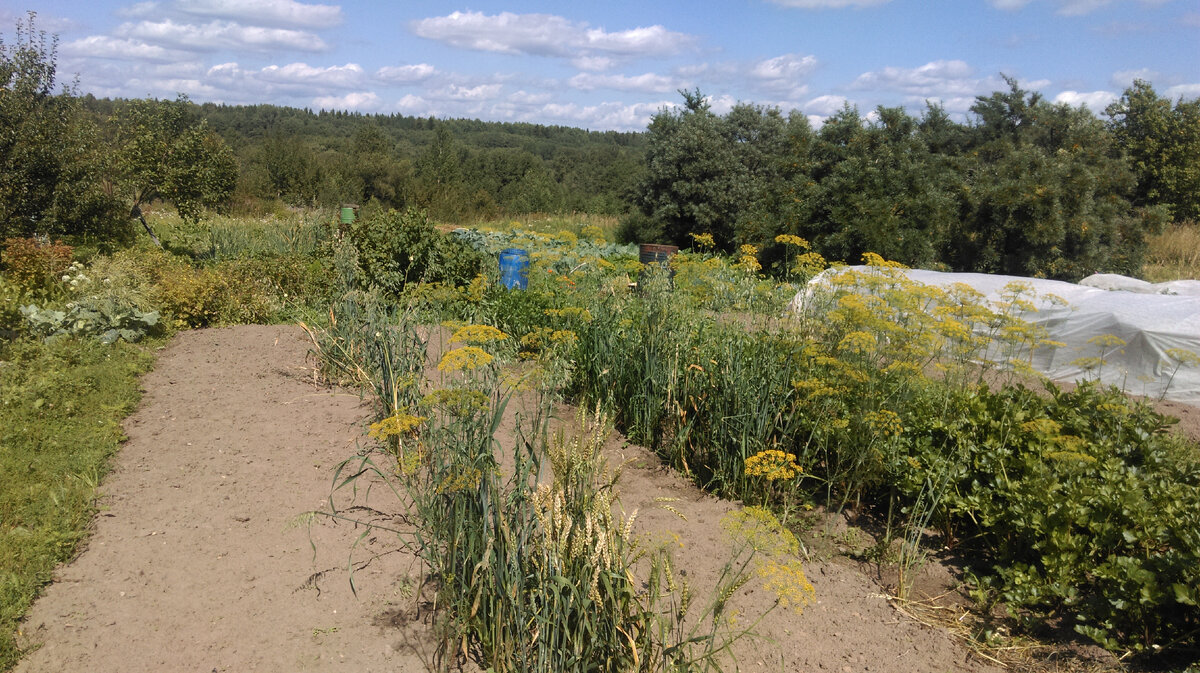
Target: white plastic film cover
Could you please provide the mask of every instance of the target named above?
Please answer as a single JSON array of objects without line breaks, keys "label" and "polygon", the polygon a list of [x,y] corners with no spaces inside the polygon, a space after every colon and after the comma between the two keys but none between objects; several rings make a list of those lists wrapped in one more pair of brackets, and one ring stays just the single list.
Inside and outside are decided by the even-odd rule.
[{"label": "white plastic film cover", "polygon": [[[1200,405],[1200,367],[1180,362],[1200,354],[1200,281],[1177,281],[1155,285],[1111,274],[1092,278],[1092,286],[1051,280],[973,273],[948,273],[911,269],[898,270],[915,282],[942,287],[962,282],[984,295],[989,304],[1000,305],[1005,287],[1015,282],[1033,287],[1035,311],[1017,312],[1017,317],[1046,329],[1048,339],[1065,344],[1061,347],[1045,346],[1034,350],[1031,365],[1052,380],[1069,381],[1097,377],[1132,394]],[[832,275],[851,270],[870,273],[871,267],[857,266],[831,269],[817,276],[793,301],[790,309],[800,311],[815,288],[826,287]],[[1102,346],[1091,340],[1111,334],[1125,342],[1123,346]],[[1086,371],[1078,360],[1101,357],[1104,365]],[[1066,303],[1049,300],[1045,295],[1053,295]],[[1115,288],[1101,290],[1097,285]]]}]

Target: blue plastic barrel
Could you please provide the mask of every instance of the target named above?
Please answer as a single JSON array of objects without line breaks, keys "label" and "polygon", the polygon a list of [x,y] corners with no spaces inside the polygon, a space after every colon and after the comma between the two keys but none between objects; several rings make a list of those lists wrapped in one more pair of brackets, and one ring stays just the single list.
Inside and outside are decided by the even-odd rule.
[{"label": "blue plastic barrel", "polygon": [[502,251],[499,256],[500,281],[503,286],[509,289],[517,289],[524,290],[528,288],[529,253],[522,249],[510,248]]}]

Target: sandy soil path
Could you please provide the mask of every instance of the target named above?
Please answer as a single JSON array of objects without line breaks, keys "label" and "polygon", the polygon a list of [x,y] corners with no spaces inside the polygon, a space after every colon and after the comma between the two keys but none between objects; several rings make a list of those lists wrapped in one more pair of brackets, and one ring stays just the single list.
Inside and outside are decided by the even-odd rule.
[{"label": "sandy soil path", "polygon": [[[298,327],[248,327],[183,332],[161,354],[156,369],[144,379],[143,406],[125,423],[129,438],[103,486],[102,510],[87,549],[60,573],[35,606],[22,629],[27,642],[41,645],[16,668],[21,673],[60,671],[426,671],[432,641],[427,619],[419,619],[410,588],[418,569],[412,558],[398,553],[383,555],[355,575],[358,598],[351,593],[345,572],[331,572],[314,588],[303,587],[313,573],[344,566],[358,532],[348,525],[293,526],[296,515],[321,507],[329,492],[333,466],[353,454],[368,410],[355,395],[314,386],[304,367],[307,343]],[[928,671],[993,671],[946,632],[921,625],[895,611],[872,580],[843,563],[814,561],[806,567],[819,601],[801,614],[776,609],[758,627],[765,640],[743,643],[736,649],[742,671]],[[713,581],[728,552],[717,522],[736,505],[704,494],[659,464],[652,453],[613,437],[608,447],[613,463],[631,458],[620,487],[627,512],[639,507],[638,529],[652,538],[672,538],[680,563],[699,592]],[[738,599],[749,617],[774,600],[751,582]],[[359,559],[393,548],[395,543],[370,537],[356,555]],[[685,520],[662,508],[655,498],[669,498]]]},{"label": "sandy soil path", "polygon": [[398,555],[385,556],[355,576],[360,598],[353,597],[344,572],[332,574],[316,588],[300,588],[313,573],[344,565],[357,533],[346,526],[314,526],[311,546],[309,527],[293,525],[298,514],[321,507],[329,492],[332,465],[353,454],[367,411],[357,396],[314,386],[303,368],[307,347],[302,330],[291,327],[241,327],[180,333],[160,355],[156,369],[145,377],[142,407],[124,424],[129,437],[102,488],[101,512],[86,550],[72,563],[63,567],[24,623],[23,637],[42,646],[19,664],[19,672],[106,671],[416,671],[424,668],[398,632],[378,619],[402,599],[399,584],[412,562]]}]

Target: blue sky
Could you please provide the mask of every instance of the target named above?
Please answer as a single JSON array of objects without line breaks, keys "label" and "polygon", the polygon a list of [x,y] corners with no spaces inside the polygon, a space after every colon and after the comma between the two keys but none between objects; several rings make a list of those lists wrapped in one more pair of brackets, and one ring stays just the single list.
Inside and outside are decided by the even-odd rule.
[{"label": "blue sky", "polygon": [[567,125],[598,129],[641,130],[655,111],[680,102],[679,89],[700,88],[720,113],[739,100],[799,111],[817,123],[849,102],[866,115],[878,105],[902,105],[916,115],[927,100],[940,101],[956,118],[965,119],[974,97],[1004,88],[1001,72],[1052,100],[1102,110],[1136,77],[1151,81],[1161,95],[1200,98],[1200,3],[1195,0],[653,0],[570,3],[473,1],[469,4],[406,1],[321,3],[292,0],[153,0],[144,2],[31,0],[27,5],[0,9],[6,43],[24,10],[36,10],[38,27],[59,35],[59,79],[78,77],[79,90],[104,96],[172,98],[183,92],[197,102],[268,103],[301,107]]}]

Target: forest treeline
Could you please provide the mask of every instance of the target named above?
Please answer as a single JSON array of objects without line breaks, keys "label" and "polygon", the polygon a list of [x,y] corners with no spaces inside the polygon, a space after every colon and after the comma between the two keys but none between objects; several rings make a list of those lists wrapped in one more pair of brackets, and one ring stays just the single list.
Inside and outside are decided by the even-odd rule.
[{"label": "forest treeline", "polygon": [[816,129],[798,112],[786,116],[777,109],[740,103],[725,115],[714,114],[700,91],[684,92],[684,106],[656,114],[648,128],[647,167],[632,191],[633,212],[621,225],[625,238],[689,244],[692,233],[710,233],[724,250],[754,244],[766,266],[788,264],[777,235],[802,236],[825,258],[857,262],[866,251],[913,266],[1070,279],[1098,272],[1137,273],[1147,237],[1171,220],[1200,220],[1200,101],[1171,101],[1158,95],[1148,82],[1136,81],[1099,117],[1083,107],[1054,104],[1006,79],[1009,89],[977,98],[965,123],[956,122],[940,107],[930,103],[918,118],[899,108],[879,107],[864,119],[859,109],[848,105]]},{"label": "forest treeline", "polygon": [[708,233],[726,251],[753,244],[768,269],[784,270],[789,263],[777,235],[801,236],[826,258],[855,262],[867,250],[915,266],[1074,279],[1096,271],[1136,273],[1146,238],[1171,220],[1200,220],[1200,100],[1164,99],[1147,82],[1136,81],[1100,117],[1084,108],[1052,103],[1008,80],[1009,89],[978,97],[964,122],[932,103],[917,117],[900,108],[880,107],[868,114],[849,105],[815,128],[803,114],[745,103],[716,115],[700,91],[683,91],[683,106],[661,110],[641,133],[599,132],[567,127],[305,110],[268,105],[237,106],[174,100],[110,100],[81,95],[70,86],[56,90],[56,40],[35,28],[32,15],[17,26],[15,41],[0,46],[0,239],[19,236],[82,237],[109,244],[135,235],[141,206],[158,199],[171,204],[190,220],[213,208],[257,212],[279,206],[328,207],[354,203],[369,212],[416,207],[443,221],[463,222],[536,212],[621,215],[619,234],[625,241],[691,244],[690,235]]},{"label": "forest treeline", "polygon": [[[440,220],[461,221],[530,212],[584,212],[615,215],[624,212],[630,179],[641,170],[646,139],[643,133],[590,131],[570,127],[379,114],[289,108],[267,104],[255,105],[187,104],[190,113],[235,150],[240,170],[234,201],[276,199],[293,206],[377,205],[384,208],[421,207]],[[118,113],[125,101],[93,98],[84,95],[83,106],[100,120]]]}]

